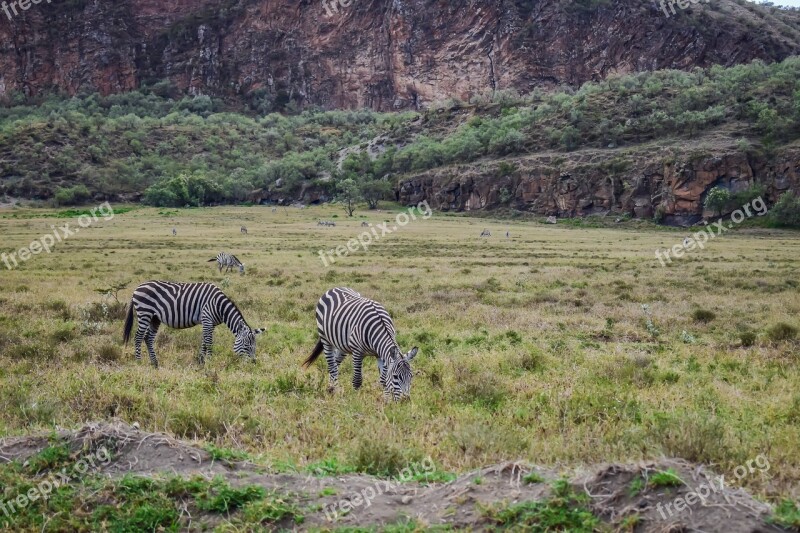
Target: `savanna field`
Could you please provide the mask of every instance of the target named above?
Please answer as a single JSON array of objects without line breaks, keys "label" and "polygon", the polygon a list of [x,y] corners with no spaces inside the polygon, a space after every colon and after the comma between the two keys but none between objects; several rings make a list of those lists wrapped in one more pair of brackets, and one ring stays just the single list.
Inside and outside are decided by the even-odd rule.
[{"label": "savanna field", "polygon": [[[368,471],[367,460],[377,446],[408,463],[430,455],[439,471],[460,473],[514,458],[555,468],[669,457],[709,464],[725,475],[760,454],[770,459],[770,476],[749,476],[739,483],[766,501],[797,500],[800,475],[800,380],[796,334],[800,297],[800,242],[793,232],[752,227],[730,232],[665,268],[656,261],[653,250],[681,243],[686,233],[629,222],[612,227],[468,218],[437,213],[428,220],[418,220],[326,268],[317,255],[362,233],[361,222],[392,222],[400,207],[380,212],[358,211],[351,220],[335,207],[289,208],[126,209],[116,205],[116,216],[91,227],[0,276],[0,433],[19,435],[113,419],[223,449],[241,451],[280,471],[319,465],[347,471]],[[338,392],[327,393],[327,372],[321,361],[306,372],[299,367],[316,342],[315,303],[325,289],[346,285],[384,304],[394,318],[402,349],[418,346],[411,401],[387,405],[382,398],[375,358],[365,360],[365,387],[352,390],[350,358],[343,364]],[[216,283],[237,303],[251,326],[268,328],[258,339],[257,361],[240,360],[232,351],[233,337],[223,324],[216,329],[213,356],[203,369],[194,362],[201,342],[201,328],[178,331],[162,327],[155,344],[161,366],[157,371],[121,343],[124,312],[134,286],[151,279]],[[3,210],[2,251],[18,249],[49,232],[51,224],[76,223],[76,218],[58,218],[58,210]],[[220,273],[210,259],[223,250],[236,254],[247,266],[246,275]],[[115,297],[100,292],[115,285],[126,285]],[[335,229],[316,226],[319,219],[337,221]],[[484,227],[492,230],[492,238],[479,238]]]}]

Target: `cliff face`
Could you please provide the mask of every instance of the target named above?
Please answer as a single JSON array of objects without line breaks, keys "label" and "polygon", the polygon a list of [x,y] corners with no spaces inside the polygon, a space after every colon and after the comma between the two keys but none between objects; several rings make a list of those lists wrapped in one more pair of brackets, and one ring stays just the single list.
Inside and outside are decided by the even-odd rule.
[{"label": "cliff face", "polygon": [[[587,164],[596,154],[576,154],[566,161],[561,157],[539,156],[503,162],[493,166],[481,165],[436,170],[402,182],[396,192],[398,200],[410,206],[426,199],[433,208],[446,211],[472,211],[508,207],[545,216],[571,217],[601,214],[629,215],[638,218],[651,218],[658,212],[663,215],[663,222],[672,225],[689,225],[715,213],[704,213],[703,205],[707,191],[720,184],[733,192],[743,191],[754,185],[763,185],[768,203],[774,202],[784,191],[800,189],[800,149],[795,148],[767,161],[736,152],[728,152],[683,161],[644,154],[629,161],[631,170],[616,173]],[[503,169],[516,168],[503,176]]]},{"label": "cliff face", "polygon": [[615,73],[748,62],[754,59],[778,60],[800,52],[800,25],[797,14],[757,7],[746,9],[729,0],[701,3],[667,18],[656,1],[608,0],[590,8],[585,0],[469,0],[456,3],[442,0],[183,0],[160,2],[154,0],[47,0],[9,17],[0,12],[0,96],[19,91],[32,96],[44,91],[113,93],[166,79],[188,94],[207,94],[242,100],[267,99],[275,110],[288,104],[351,108],[366,107],[383,110],[411,108],[453,96],[467,100],[474,95],[498,89],[516,89],[524,93],[538,86],[575,85]]}]

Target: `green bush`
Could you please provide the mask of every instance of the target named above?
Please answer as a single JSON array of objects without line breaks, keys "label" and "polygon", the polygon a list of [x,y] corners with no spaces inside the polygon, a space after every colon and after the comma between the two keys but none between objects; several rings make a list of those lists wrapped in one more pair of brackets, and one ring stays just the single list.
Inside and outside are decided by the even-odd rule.
[{"label": "green bush", "polygon": [[79,184],[72,187],[66,188],[59,187],[56,191],[54,197],[54,201],[57,206],[66,206],[79,205],[87,202],[91,197],[91,193],[85,184]]},{"label": "green bush", "polygon": [[780,227],[796,228],[800,228],[800,199],[792,192],[787,192],[781,195],[781,196],[773,207],[770,214],[770,219],[773,224]]}]

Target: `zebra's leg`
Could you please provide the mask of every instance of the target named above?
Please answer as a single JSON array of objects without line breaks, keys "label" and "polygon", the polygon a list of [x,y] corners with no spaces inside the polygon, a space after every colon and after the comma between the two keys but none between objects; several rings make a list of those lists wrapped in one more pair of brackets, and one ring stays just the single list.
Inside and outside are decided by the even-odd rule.
[{"label": "zebra's leg", "polygon": [[336,362],[337,366],[340,366],[345,358],[347,354],[337,349],[335,350],[335,354]]},{"label": "zebra's leg", "polygon": [[354,351],[352,355],[353,357],[353,377],[352,381],[354,389],[359,389],[362,385],[363,381],[362,370],[362,366],[364,355],[356,351]]},{"label": "zebra's leg", "polygon": [[137,331],[134,340],[135,354],[136,360],[141,360],[141,345],[149,330],[152,317],[148,316],[140,315],[137,317],[138,323]]},{"label": "zebra's leg", "polygon": [[337,350],[329,344],[326,344],[323,340],[323,350],[326,360],[328,368],[330,381],[328,390],[332,393],[335,389],[338,381],[339,365],[337,363]]},{"label": "zebra's leg", "polygon": [[386,383],[386,368],[383,359],[380,357],[378,357],[379,376],[379,380],[381,387],[385,387]]},{"label": "zebra's leg", "polygon": [[151,322],[148,330],[146,335],[145,342],[149,353],[150,361],[154,368],[158,368],[158,363],[154,347],[154,342],[160,325],[160,321],[154,317]]},{"label": "zebra's leg", "polygon": [[199,363],[203,366],[207,355],[210,357],[212,344],[213,344],[213,335],[214,325],[210,321],[206,322],[202,323],[203,335],[199,359]]}]

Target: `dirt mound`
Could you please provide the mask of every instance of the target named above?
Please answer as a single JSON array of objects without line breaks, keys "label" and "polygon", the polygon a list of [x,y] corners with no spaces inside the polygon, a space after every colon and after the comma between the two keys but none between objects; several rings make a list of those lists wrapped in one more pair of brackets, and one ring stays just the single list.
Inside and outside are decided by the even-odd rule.
[{"label": "dirt mound", "polygon": [[[411,520],[421,527],[443,525],[482,531],[500,525],[519,530],[533,530],[546,513],[547,506],[580,507],[591,519],[620,530],[669,532],[688,531],[722,532],[784,531],[766,522],[770,507],[754,499],[742,490],[730,487],[724,479],[701,466],[678,460],[668,460],[632,465],[606,465],[566,474],[521,463],[509,463],[488,467],[459,477],[451,482],[430,485],[381,479],[363,475],[321,477],[302,473],[271,473],[268,468],[246,461],[219,461],[207,451],[162,434],[145,432],[121,422],[89,424],[76,431],[58,431],[56,435],[6,438],[0,441],[0,461],[23,464],[56,441],[69,447],[75,458],[104,448],[111,452],[111,459],[98,467],[98,474],[115,480],[125,474],[144,476],[223,477],[234,487],[255,485],[298,498],[304,509],[303,524],[285,523],[280,525],[298,530],[354,526],[378,526]],[[432,464],[415,467],[418,471],[432,469]]]}]

